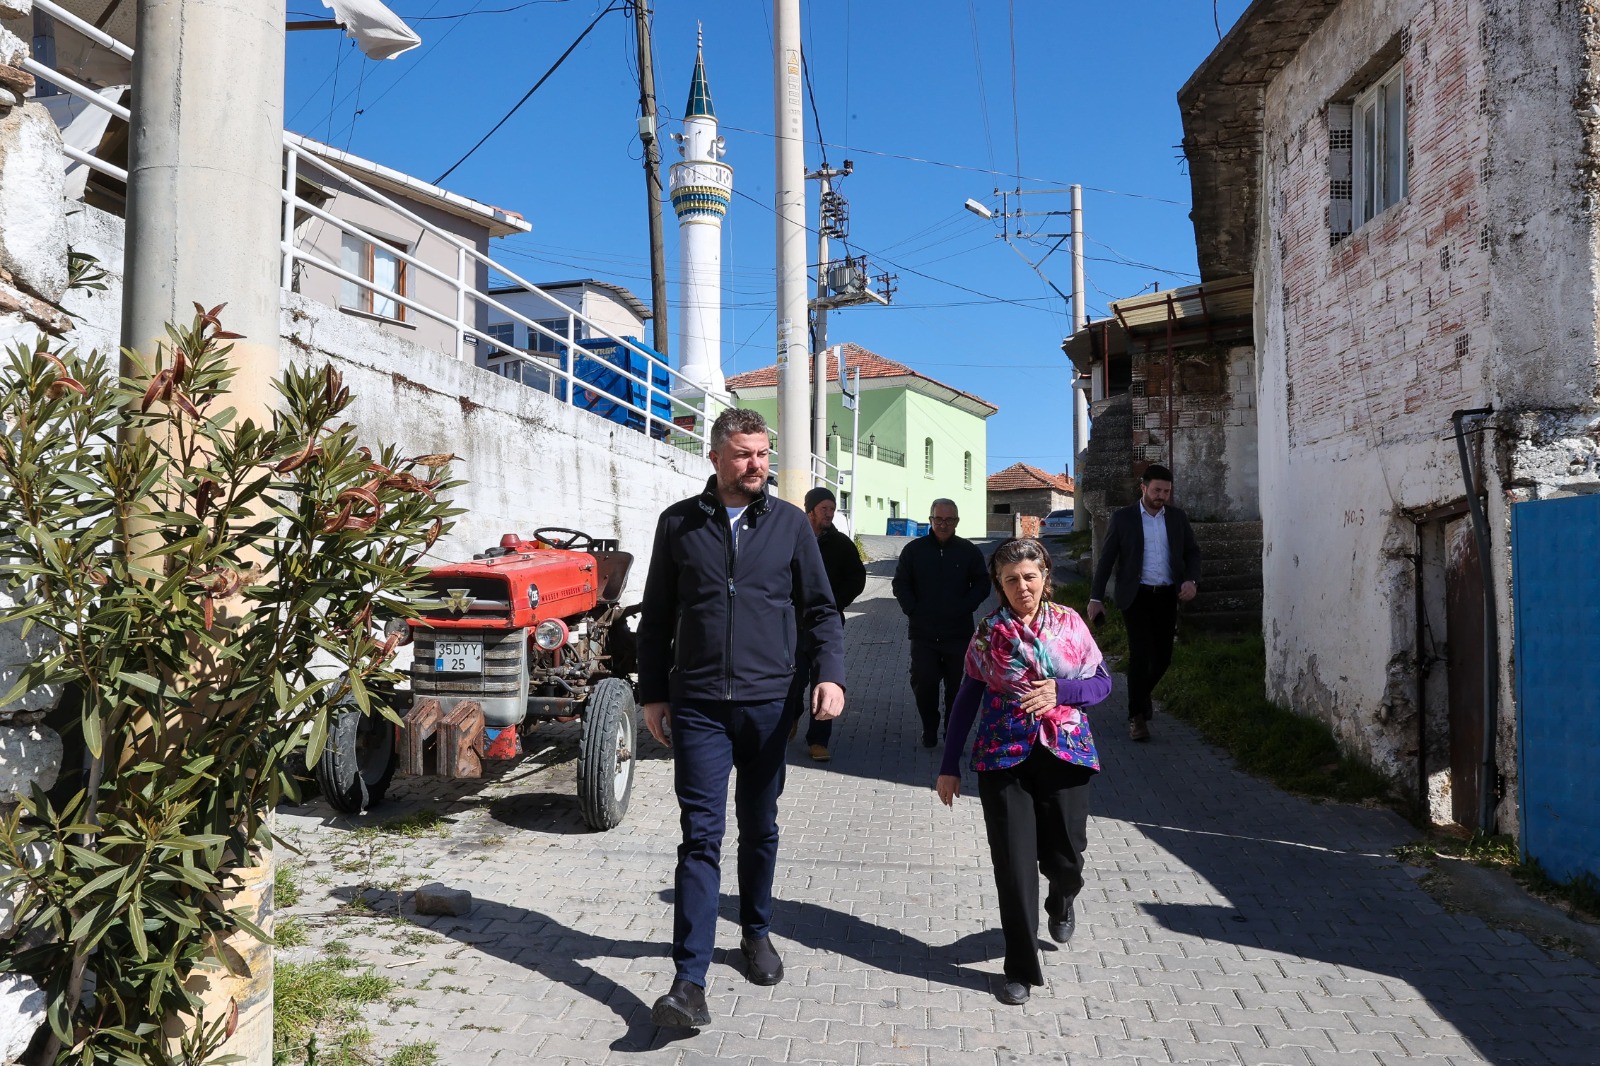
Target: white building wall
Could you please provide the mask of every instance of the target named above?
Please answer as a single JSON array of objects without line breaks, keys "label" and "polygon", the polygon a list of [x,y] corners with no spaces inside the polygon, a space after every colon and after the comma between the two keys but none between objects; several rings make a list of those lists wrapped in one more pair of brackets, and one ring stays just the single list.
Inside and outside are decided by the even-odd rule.
[{"label": "white building wall", "polygon": [[[1484,209],[1479,172],[1488,147],[1477,113],[1477,90],[1484,82],[1477,0],[1348,0],[1333,13],[1269,87],[1264,99],[1262,222],[1256,291],[1259,364],[1259,478],[1264,541],[1264,623],[1270,696],[1329,722],[1345,745],[1398,779],[1410,774],[1416,745],[1412,560],[1417,532],[1409,513],[1461,498],[1464,490],[1449,422],[1452,410],[1482,406],[1487,397],[1489,265],[1480,238]],[[1336,245],[1329,245],[1328,102],[1351,97],[1391,65],[1390,51],[1406,65],[1411,161],[1408,197]]]}]

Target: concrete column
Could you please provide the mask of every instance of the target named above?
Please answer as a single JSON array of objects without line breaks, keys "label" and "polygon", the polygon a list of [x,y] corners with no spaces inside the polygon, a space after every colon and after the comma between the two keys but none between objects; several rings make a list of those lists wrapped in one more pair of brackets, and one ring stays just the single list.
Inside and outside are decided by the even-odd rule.
[{"label": "concrete column", "polygon": [[774,0],[775,90],[775,166],[777,233],[777,398],[778,490],[781,497],[799,506],[811,485],[809,416],[810,385],[807,361],[809,349],[806,280],[805,184],[800,15],[799,0]]},{"label": "concrete column", "polygon": [[138,0],[137,53],[133,66],[122,344],[149,357],[170,321],[189,321],[196,301],[209,308],[225,302],[224,328],[244,335],[234,343],[233,359],[238,368],[231,399],[242,417],[260,418],[272,406],[269,382],[279,368],[279,260],[285,41],[283,0]]}]

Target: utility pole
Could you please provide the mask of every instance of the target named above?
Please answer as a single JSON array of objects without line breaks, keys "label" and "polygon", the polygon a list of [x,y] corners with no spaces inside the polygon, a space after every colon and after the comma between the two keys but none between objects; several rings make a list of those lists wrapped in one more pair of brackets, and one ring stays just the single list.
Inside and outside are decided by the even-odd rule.
[{"label": "utility pole", "polygon": [[[849,236],[849,202],[835,189],[834,182],[853,173],[853,161],[845,159],[841,170],[833,168],[826,163],[806,178],[820,181],[816,295],[810,305],[812,313],[814,383],[812,417],[812,437],[815,454],[825,458],[827,434],[827,362],[829,343],[827,324],[829,310],[868,303],[889,304],[892,291],[892,278],[888,274],[870,278],[865,256],[830,260],[829,238],[844,240]],[[839,349],[839,379],[842,392],[846,378],[843,353]],[[819,469],[818,476],[826,480],[825,473]],[[882,291],[871,288],[875,282]]]},{"label": "utility pole", "polygon": [[[1071,186],[1071,210],[1070,223],[1072,258],[1072,318],[1074,334],[1082,330],[1088,321],[1085,301],[1084,257],[1081,185],[1075,184]],[[1080,461],[1088,443],[1089,416],[1087,389],[1073,388],[1073,456],[1074,480],[1076,484]]]},{"label": "utility pole", "polygon": [[779,495],[799,506],[810,487],[810,435],[806,432],[809,388],[805,356],[808,352],[805,231],[806,225],[802,72],[799,0],[774,0],[775,151],[777,282],[776,320],[777,324]]},{"label": "utility pole", "polygon": [[[814,302],[812,351],[813,381],[812,404],[812,450],[819,459],[825,461],[827,432],[826,420],[828,375],[826,366],[828,355],[827,315],[829,238],[835,231],[832,216],[837,203],[843,203],[835,197],[832,183],[834,178],[847,176],[854,167],[846,160],[843,170],[824,165],[816,171],[806,175],[807,179],[820,181],[817,256],[816,298]],[[825,467],[819,462],[813,473],[814,480],[818,483],[826,480]]]},{"label": "utility pole", "polygon": [[282,7],[251,0],[141,0],[137,7],[138,48],[134,60],[121,343],[151,361],[159,344],[167,344],[166,323],[190,321],[195,301],[209,307],[225,303],[224,327],[243,336],[233,342],[231,359],[236,371],[228,397],[239,419],[269,424],[274,395],[269,383],[279,370],[280,242],[283,214],[282,194],[285,31]]},{"label": "utility pole", "polygon": [[639,136],[643,149],[643,162],[646,178],[650,251],[653,348],[665,358],[668,353],[668,329],[662,210],[661,160],[657,127],[657,109],[653,67],[653,53],[649,17],[644,0],[633,0],[640,81],[640,101]]}]

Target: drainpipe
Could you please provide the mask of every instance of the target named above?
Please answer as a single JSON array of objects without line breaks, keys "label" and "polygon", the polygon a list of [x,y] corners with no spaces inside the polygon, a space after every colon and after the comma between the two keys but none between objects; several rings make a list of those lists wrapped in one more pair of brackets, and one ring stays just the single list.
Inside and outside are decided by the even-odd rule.
[{"label": "drainpipe", "polygon": [[1490,544],[1486,516],[1475,484],[1476,480],[1465,440],[1463,422],[1468,419],[1481,419],[1494,413],[1492,407],[1456,410],[1451,416],[1465,488],[1465,493],[1478,548],[1484,612],[1483,709],[1482,715],[1483,753],[1480,771],[1480,830],[1488,834],[1493,828],[1495,772],[1495,730],[1498,700],[1498,638],[1496,606],[1490,559]]},{"label": "drainpipe", "polygon": [[1432,655],[1423,653],[1426,630],[1424,577],[1423,562],[1423,524],[1419,521],[1414,523],[1416,546],[1412,559],[1414,568],[1414,599],[1415,627],[1414,640],[1416,673],[1417,749],[1418,809],[1423,818],[1429,817],[1426,768],[1427,743],[1426,686],[1432,663]]}]

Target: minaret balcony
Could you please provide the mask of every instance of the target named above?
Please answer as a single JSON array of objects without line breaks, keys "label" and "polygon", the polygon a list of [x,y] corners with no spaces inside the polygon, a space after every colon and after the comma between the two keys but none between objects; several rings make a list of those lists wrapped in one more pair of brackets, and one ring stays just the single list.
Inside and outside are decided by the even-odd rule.
[{"label": "minaret balcony", "polygon": [[718,190],[726,197],[731,193],[733,181],[733,168],[728,164],[710,161],[686,161],[673,164],[670,172],[669,191],[675,194],[682,188],[701,187]]}]

